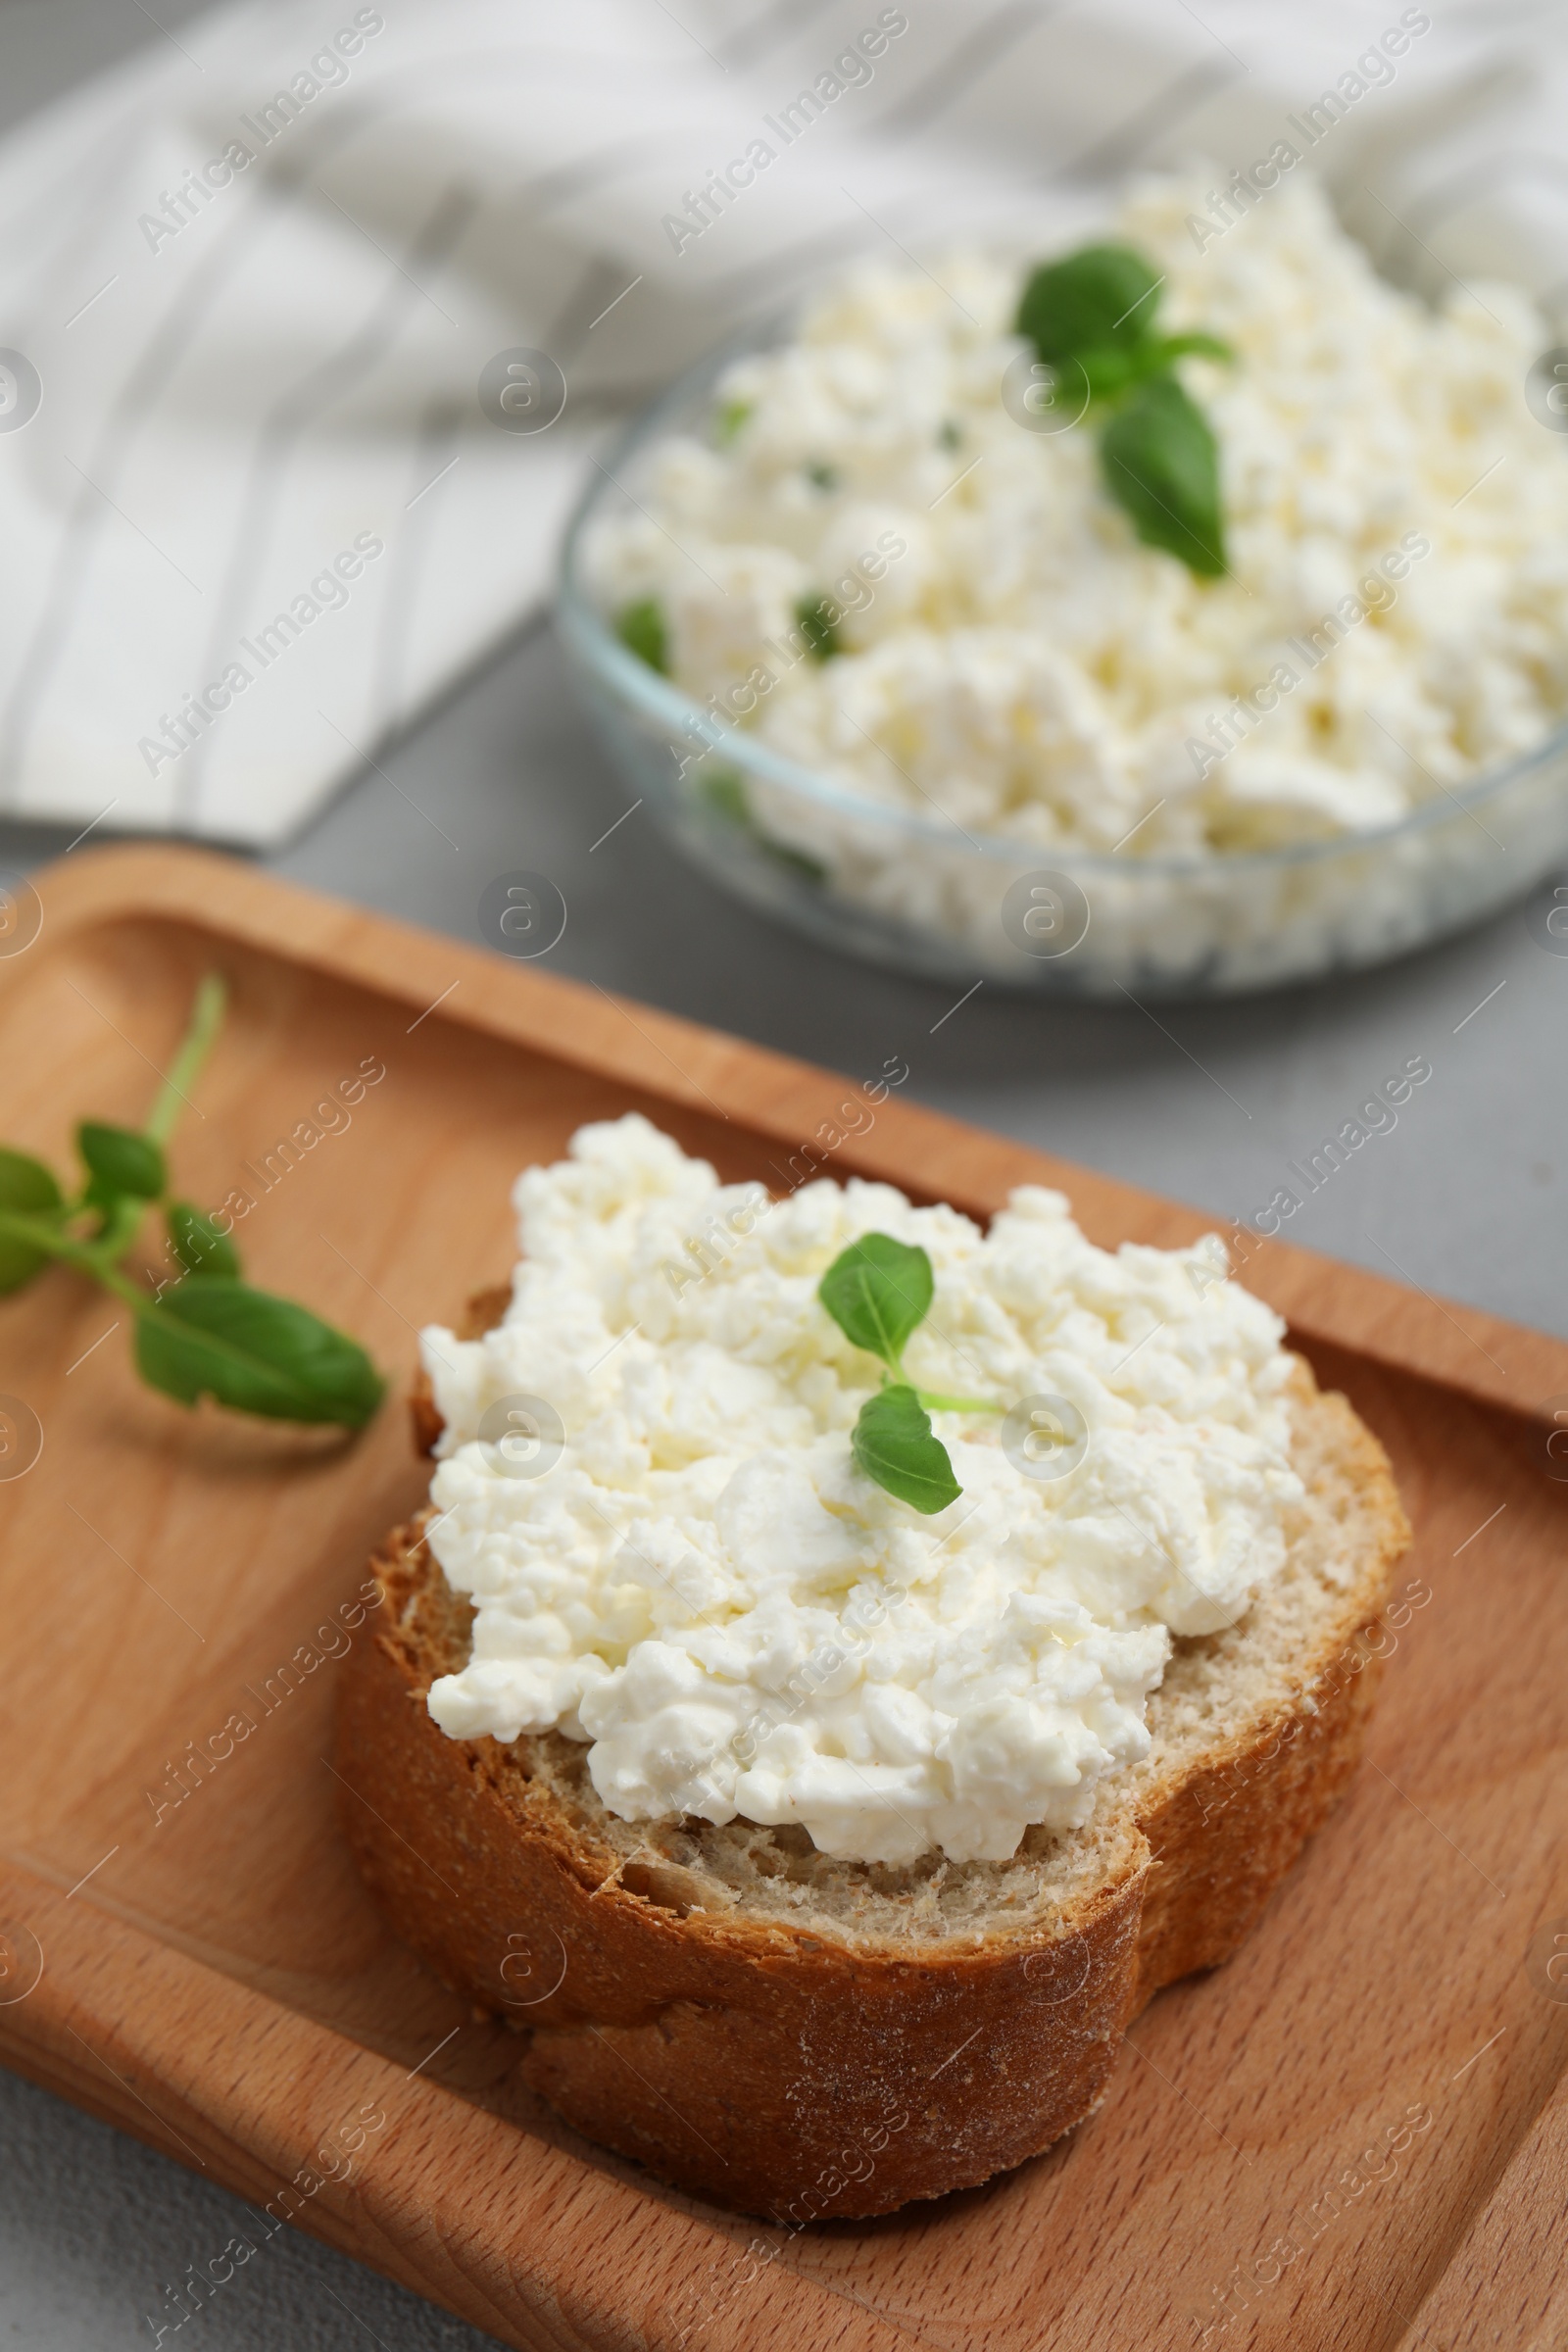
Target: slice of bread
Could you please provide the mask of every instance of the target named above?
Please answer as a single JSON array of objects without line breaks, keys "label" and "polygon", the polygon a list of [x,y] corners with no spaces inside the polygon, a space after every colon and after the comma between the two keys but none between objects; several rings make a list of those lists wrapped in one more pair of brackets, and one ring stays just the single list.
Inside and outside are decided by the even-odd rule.
[{"label": "slice of bread", "polygon": [[[587,1747],[555,1732],[512,1741],[448,1739],[424,1704],[431,1681],[467,1661],[472,1609],[451,1590],[421,1537],[429,1512],[395,1534],[373,1566],[386,1597],[378,1633],[347,1661],[337,1742],[346,1824],[359,1863],[394,1928],[445,1983],[526,2034],[521,2073],[580,2132],[695,2195],[786,2223],[875,2214],[977,2182],[1048,2147],[1103,2098],[1124,2028],[1161,1984],[1231,1955],[1354,1770],[1379,1670],[1366,1641],[1410,1536],[1383,1450],[1342,1396],[1320,1394],[1304,1361],[1293,1381],[1294,1461],[1305,1487],[1282,1571],[1231,1629],[1182,1641],[1147,1709],[1152,1754],[1103,1780],[1088,1825],[1064,1835],[1032,1830],[1008,1862],[954,1864],[934,1852],[907,1868],[833,1861],[798,1829],[682,1819],[630,1824],[606,1810],[586,1772]],[[416,1431],[429,1445],[441,1427],[429,1396],[415,1398]],[[505,1292],[475,1301],[480,1329],[505,1306]]]}]

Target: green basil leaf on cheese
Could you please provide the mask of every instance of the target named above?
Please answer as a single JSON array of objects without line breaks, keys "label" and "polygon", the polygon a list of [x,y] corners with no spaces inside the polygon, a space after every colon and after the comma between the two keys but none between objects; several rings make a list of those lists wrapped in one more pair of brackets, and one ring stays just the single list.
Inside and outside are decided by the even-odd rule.
[{"label": "green basil leaf on cheese", "polygon": [[1172,375],[1158,375],[1144,385],[1106,423],[1101,441],[1102,469],[1106,488],[1131,518],[1140,541],[1171,553],[1200,576],[1220,576],[1227,568],[1216,442],[1206,419]]},{"label": "green basil leaf on cheese", "polygon": [[1151,336],[1161,277],[1142,255],[1126,245],[1091,245],[1061,260],[1037,267],[1027,280],[1017,313],[1016,331],[1033,341],[1042,361],[1051,367],[1111,346],[1131,350]]},{"label": "green basil leaf on cheese", "polygon": [[862,1405],[852,1440],[854,1458],[863,1473],[886,1491],[927,1516],[940,1512],[961,1494],[946,1446],[933,1435],[931,1422],[912,1388],[902,1384],[882,1389]]},{"label": "green basil leaf on cheese", "polygon": [[878,1357],[894,1374],[901,1374],[904,1346],[930,1308],[935,1288],[930,1259],[923,1248],[906,1245],[875,1231],[860,1238],[842,1251],[820,1280],[817,1297],[852,1344]]},{"label": "green basil leaf on cheese", "polygon": [[1130,516],[1141,541],[1176,556],[1200,576],[1216,577],[1227,570],[1216,447],[1211,429],[1173,373],[1176,361],[1191,356],[1228,362],[1236,356],[1227,344],[1202,330],[1161,336],[1154,327],[1162,279],[1146,258],[1128,246],[1093,245],[1030,272],[1020,301],[1015,329],[1033,342],[1041,360],[1061,381],[1076,380],[1104,420],[1101,434],[1102,472],[1107,490]]}]

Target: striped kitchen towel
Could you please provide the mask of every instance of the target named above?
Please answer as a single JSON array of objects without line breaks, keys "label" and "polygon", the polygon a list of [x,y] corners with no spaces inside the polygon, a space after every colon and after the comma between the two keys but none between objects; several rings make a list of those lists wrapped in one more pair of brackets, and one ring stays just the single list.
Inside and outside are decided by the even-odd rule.
[{"label": "striped kitchen towel", "polygon": [[1502,266],[1551,293],[1568,248],[1564,35],[1552,14],[1505,5],[1435,15],[1394,0],[1308,14],[1241,0],[1112,0],[1091,12],[1051,0],[576,0],[570,9],[534,0],[252,0],[200,18],[25,123],[0,154],[0,815],[272,843],[295,831],[383,740],[539,606],[564,515],[613,423],[718,338],[857,249],[926,249],[966,223],[1029,220],[1072,234],[1130,169],[1204,154],[1224,178],[1284,138],[1325,170],[1354,225],[1399,275],[1434,286]]}]

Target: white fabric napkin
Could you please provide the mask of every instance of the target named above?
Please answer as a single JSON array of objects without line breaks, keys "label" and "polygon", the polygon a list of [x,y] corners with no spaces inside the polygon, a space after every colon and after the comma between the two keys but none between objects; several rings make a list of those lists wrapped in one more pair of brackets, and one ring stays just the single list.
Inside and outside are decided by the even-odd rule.
[{"label": "white fabric napkin", "polygon": [[292,832],[399,726],[521,620],[546,593],[562,523],[611,426],[719,336],[857,249],[923,251],[963,223],[1027,220],[1075,232],[1129,170],[1207,155],[1222,174],[1290,138],[1334,184],[1346,215],[1396,273],[1429,288],[1503,267],[1549,297],[1568,274],[1567,34],[1554,11],[1516,6],[1435,13],[1390,0],[1310,11],[1233,0],[1114,0],[1093,11],[1044,0],[770,0],[760,8],[710,0],[317,0],[248,1],[204,16],[24,125],[0,151],[0,814],[270,844]]}]

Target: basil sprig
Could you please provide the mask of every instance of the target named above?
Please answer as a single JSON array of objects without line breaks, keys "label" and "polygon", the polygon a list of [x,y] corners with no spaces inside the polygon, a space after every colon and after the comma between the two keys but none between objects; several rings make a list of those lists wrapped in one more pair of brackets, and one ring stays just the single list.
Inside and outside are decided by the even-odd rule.
[{"label": "basil sprig", "polygon": [[841,1252],[819,1282],[817,1298],[852,1344],[877,1358],[884,1368],[881,1387],[862,1406],[851,1441],[858,1467],[880,1487],[928,1516],[944,1509],[961,1494],[946,1446],[934,1436],[928,1410],[993,1411],[1001,1408],[987,1400],[947,1396],[917,1390],[905,1375],[902,1353],[930,1307],[935,1288],[928,1252],[876,1231],[860,1238]]},{"label": "basil sprig", "polygon": [[1155,330],[1160,278],[1144,257],[1128,246],[1093,245],[1030,273],[1014,323],[1071,395],[1076,385],[1104,418],[1100,447],[1103,486],[1128,514],[1141,541],[1171,553],[1200,576],[1219,576],[1228,569],[1216,442],[1207,420],[1173,372],[1176,361],[1190,354],[1224,360],[1235,357],[1229,346],[1204,332],[1166,336]]},{"label": "basil sprig", "polygon": [[[292,1422],[361,1428],[377,1409],[385,1385],[363,1348],[306,1308],[246,1285],[234,1244],[187,1200],[170,1200],[167,1150],[177,1116],[218,1035],[226,1002],[222,980],[211,974],[198,987],[188,1030],[142,1130],[84,1120],[75,1133],[84,1177],[73,1196],[42,1161],[0,1147],[0,1295],[18,1291],[54,1259],[92,1277],[133,1310],[137,1369],[148,1384],[189,1405],[206,1394],[232,1410]],[[182,1271],[178,1282],[157,1295],[123,1270],[149,1205],[162,1204],[172,1250]]]}]

